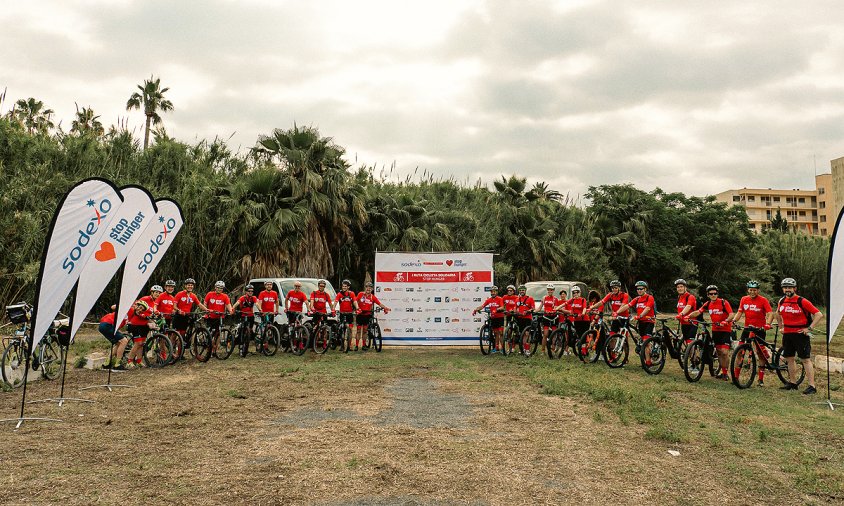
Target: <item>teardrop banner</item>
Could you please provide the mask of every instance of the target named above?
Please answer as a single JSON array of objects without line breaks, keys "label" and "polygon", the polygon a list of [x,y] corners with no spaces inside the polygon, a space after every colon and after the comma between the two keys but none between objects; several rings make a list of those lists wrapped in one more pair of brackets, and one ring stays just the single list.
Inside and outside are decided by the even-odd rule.
[{"label": "teardrop banner", "polygon": [[32,344],[29,350],[35,350],[82,273],[87,263],[93,258],[109,229],[111,222],[122,206],[123,197],[117,187],[110,181],[100,178],[91,178],[79,182],[71,188],[61,201],[54,216],[47,235],[42,255],[42,260],[37,282],[32,323]]},{"label": "teardrop banner", "polygon": [[157,208],[150,193],[144,188],[134,185],[119,188],[123,198],[123,205],[116,211],[108,229],[108,235],[101,240],[94,254],[94,258],[85,265],[78,282],[73,312],[71,316],[71,343],[82,322],[141,236],[146,228],[155,221]]},{"label": "teardrop banner", "polygon": [[127,314],[132,304],[135,300],[170,246],[183,225],[184,221],[181,209],[177,203],[169,199],[160,199],[155,202],[157,207],[157,212],[151,224],[140,234],[135,244],[127,256],[122,278],[119,299],[115,316],[115,322],[120,322]]}]

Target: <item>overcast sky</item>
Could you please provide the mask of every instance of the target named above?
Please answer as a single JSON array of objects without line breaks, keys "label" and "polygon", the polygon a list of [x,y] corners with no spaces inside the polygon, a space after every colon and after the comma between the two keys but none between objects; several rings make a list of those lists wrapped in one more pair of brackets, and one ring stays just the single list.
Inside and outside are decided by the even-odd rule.
[{"label": "overcast sky", "polygon": [[395,166],[402,175],[419,167],[440,176],[489,182],[499,175],[516,173],[576,196],[590,185],[631,182],[647,190],[655,187],[701,195],[736,187],[814,188],[815,159],[819,174],[830,170],[829,160],[844,155],[844,1],[825,1],[664,1],[405,1],[142,0],[5,1],[0,12],[0,89],[7,87],[6,113],[14,100],[32,96],[44,101],[68,130],[77,104],[92,107],[107,126],[124,116],[142,137],[143,114],[125,111],[126,101],[137,85],[152,74],[160,78],[176,108],[163,116],[169,134],[184,141],[231,136],[232,148],[253,146],[258,135],[297,124],[315,126],[346,149],[352,165]]}]

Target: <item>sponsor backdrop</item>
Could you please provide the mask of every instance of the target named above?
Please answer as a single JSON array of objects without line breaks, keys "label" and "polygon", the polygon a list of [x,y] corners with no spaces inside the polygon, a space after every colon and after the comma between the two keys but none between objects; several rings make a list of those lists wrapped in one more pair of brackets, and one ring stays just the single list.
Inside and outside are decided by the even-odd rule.
[{"label": "sponsor backdrop", "polygon": [[485,300],[493,280],[493,253],[395,253],[377,252],[375,263],[375,292],[380,301],[391,309],[390,314],[379,313],[378,317],[385,344],[392,345],[408,344],[421,345],[476,345],[482,321],[481,315],[472,316],[471,312]]}]

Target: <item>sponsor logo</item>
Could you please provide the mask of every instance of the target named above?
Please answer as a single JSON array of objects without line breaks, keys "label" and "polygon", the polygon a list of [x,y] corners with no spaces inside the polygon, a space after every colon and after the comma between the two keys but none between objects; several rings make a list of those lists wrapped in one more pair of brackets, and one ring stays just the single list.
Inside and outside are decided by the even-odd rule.
[{"label": "sponsor logo", "polygon": [[423,308],[422,307],[418,307],[417,310],[417,312],[423,312]]},{"label": "sponsor logo", "polygon": [[440,317],[435,317],[434,320],[435,323],[440,323],[442,322],[442,318]]},{"label": "sponsor logo", "polygon": [[100,262],[104,262],[112,260],[116,258],[116,254],[112,242],[104,241],[101,245],[99,250],[95,252],[94,256],[96,260]]},{"label": "sponsor logo", "polygon": [[451,298],[451,302],[459,302],[460,300],[459,298],[453,297]]},{"label": "sponsor logo", "polygon": [[431,321],[431,317],[426,317],[425,321],[426,323],[430,323]]},{"label": "sponsor logo", "polygon": [[445,262],[447,266],[451,267],[454,263],[454,261],[452,260],[446,260]]},{"label": "sponsor logo", "polygon": [[420,302],[423,300],[420,298],[411,298],[412,302]]},{"label": "sponsor logo", "polygon": [[471,272],[467,272],[463,277],[463,281],[470,282],[470,281],[474,281],[474,274]]},{"label": "sponsor logo", "polygon": [[445,303],[449,303],[451,300],[451,298],[449,297],[445,297],[444,300]]},{"label": "sponsor logo", "polygon": [[406,287],[406,292],[414,292],[414,288],[410,287],[408,287],[407,289]]},{"label": "sponsor logo", "polygon": [[433,266],[436,265],[443,265],[443,262],[423,262],[423,265]]},{"label": "sponsor logo", "polygon": [[472,321],[476,323],[479,323],[483,320],[480,318],[474,318]]},{"label": "sponsor logo", "polygon": [[[382,292],[380,287],[376,287],[375,291],[378,293]],[[385,288],[385,291],[392,291],[392,289],[390,288]]]},{"label": "sponsor logo", "polygon": [[394,275],[393,281],[396,282],[404,282],[405,280],[404,273],[399,272]]},{"label": "sponsor logo", "polygon": [[410,307],[405,309],[405,312],[414,312],[414,308],[412,307]]},{"label": "sponsor logo", "polygon": [[473,302],[481,302],[482,300],[482,298],[473,298]]},{"label": "sponsor logo", "polygon": [[141,228],[146,216],[140,211],[130,222],[125,218],[121,218],[115,226],[111,228],[109,235],[110,238],[125,246],[137,230],[141,229]]},{"label": "sponsor logo", "polygon": [[450,317],[445,317],[445,323],[450,323],[451,319]]},{"label": "sponsor logo", "polygon": [[405,327],[405,332],[408,333],[413,333],[414,331],[415,330],[411,327],[407,327],[406,329]]},{"label": "sponsor logo", "polygon": [[402,262],[400,265],[403,267],[420,267],[423,265],[421,261],[418,260],[414,262],[413,261],[409,262]]},{"label": "sponsor logo", "polygon": [[461,321],[460,319],[456,318],[452,318],[451,321],[451,323],[457,323]]},{"label": "sponsor logo", "polygon": [[93,215],[84,226],[80,226],[77,232],[78,236],[74,245],[62,261],[62,267],[69,275],[74,269],[77,263],[82,256],[83,252],[89,245],[91,241],[91,237],[96,234],[100,226],[112,208],[111,200],[103,199],[99,203],[89,198],[85,205],[92,208]]},{"label": "sponsor logo", "polygon": [[441,302],[442,302],[442,298],[440,297],[434,297],[434,302],[438,303]]},{"label": "sponsor logo", "polygon": [[159,216],[158,220],[163,230],[154,238],[150,240],[148,250],[143,257],[137,268],[143,273],[146,273],[149,265],[153,263],[166,241],[168,236],[176,226],[176,221],[172,218],[167,218],[163,216]]},{"label": "sponsor logo", "polygon": [[385,327],[384,330],[386,332],[392,332],[392,329],[390,328]]}]

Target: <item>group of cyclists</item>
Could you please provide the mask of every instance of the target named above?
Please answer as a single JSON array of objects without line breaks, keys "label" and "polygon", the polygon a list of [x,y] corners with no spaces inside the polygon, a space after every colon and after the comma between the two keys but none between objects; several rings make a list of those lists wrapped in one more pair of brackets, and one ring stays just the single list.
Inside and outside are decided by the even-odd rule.
[{"label": "group of cyclists", "polygon": [[[250,284],[245,285],[243,294],[233,302],[225,292],[226,284],[218,280],[202,300],[194,291],[197,282],[191,277],[183,281],[183,289],[177,293],[175,280],[167,280],[163,286],[153,284],[149,294],[135,301],[123,322],[115,328],[115,307],[100,320],[99,331],[115,346],[110,358],[103,367],[119,369],[143,367],[143,349],[150,331],[158,329],[158,322],[163,320],[165,326],[175,331],[181,337],[177,359],[184,359],[184,350],[189,347],[186,334],[194,315],[201,310],[209,335],[217,336],[211,347],[217,348],[224,317],[228,315],[237,315],[247,331],[248,338],[256,334],[260,321],[271,322],[283,309],[289,322],[301,322],[304,314],[311,317],[311,328],[339,312],[339,324],[349,327],[348,341],[343,348],[350,352],[353,340],[355,352],[366,346],[366,332],[376,306],[389,313],[389,308],[381,303],[373,291],[372,283],[367,282],[363,292],[354,293],[349,280],[342,280],[341,289],[333,299],[326,290],[327,281],[320,279],[316,289],[309,294],[303,293],[301,281],[295,281],[293,290],[288,291],[283,301],[270,280],[264,283],[264,289],[256,296],[254,287]],[[124,352],[131,340],[132,346],[124,362]],[[307,340],[295,343],[303,350]],[[119,331],[125,327],[126,335]],[[245,355],[246,345],[240,354]],[[216,348],[210,351],[216,354]]]},{"label": "group of cyclists", "polygon": [[[811,332],[823,315],[811,302],[796,293],[797,284],[794,278],[784,278],[780,284],[783,294],[774,308],[767,299],[759,294],[759,281],[747,281],[747,295],[743,296],[734,310],[729,301],[721,297],[717,285],[706,286],[706,300],[701,302],[689,291],[686,279],[675,280],[677,295],[676,314],[671,315],[679,324],[679,339],[687,345],[693,342],[699,334],[704,315],[708,315],[711,336],[718,362],[712,364],[717,379],[732,380],[729,369],[734,326],[742,318],[744,324],[740,341],[747,341],[752,335],[764,342],[767,332],[776,324],[782,331],[782,347],[780,352],[788,367],[784,390],[797,390],[797,365],[795,356],[801,359],[808,385],[804,394],[816,393],[810,343]],[[504,328],[508,323],[515,326],[517,336],[528,336],[529,327],[536,317],[542,322],[542,349],[550,347],[549,334],[563,327],[573,330],[563,344],[563,354],[569,354],[569,347],[574,350],[576,338],[589,332],[595,321],[605,316],[610,319],[609,334],[618,334],[633,328],[643,342],[655,335],[656,303],[646,281],[637,281],[634,286],[637,294],[632,297],[622,289],[622,282],[615,280],[609,283],[610,291],[604,296],[593,290],[584,298],[579,286],[572,286],[570,295],[563,289],[556,295],[554,284],[547,285],[547,294],[539,301],[526,294],[527,286],[506,286],[506,295],[500,295],[497,285],[490,288],[490,296],[472,312],[488,311],[492,336],[489,345],[491,353],[505,352]],[[764,346],[756,346],[757,359],[765,364],[772,360]],[[763,386],[765,367],[759,369],[759,386]],[[651,348],[639,345],[636,352],[648,354]],[[528,347],[526,337],[518,341]],[[647,356],[642,356],[643,364],[651,359]]]}]

